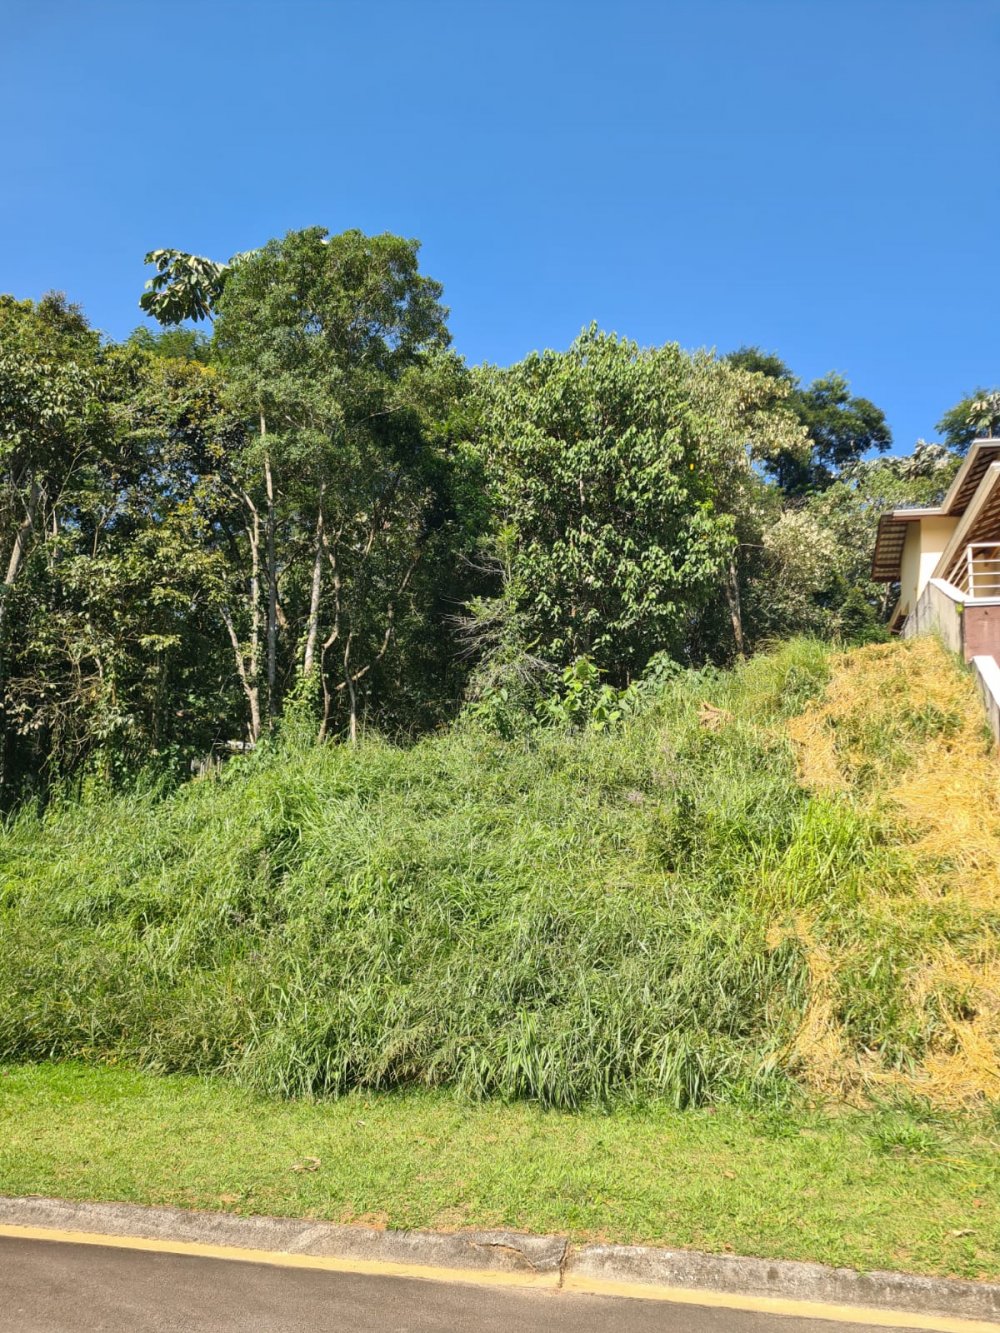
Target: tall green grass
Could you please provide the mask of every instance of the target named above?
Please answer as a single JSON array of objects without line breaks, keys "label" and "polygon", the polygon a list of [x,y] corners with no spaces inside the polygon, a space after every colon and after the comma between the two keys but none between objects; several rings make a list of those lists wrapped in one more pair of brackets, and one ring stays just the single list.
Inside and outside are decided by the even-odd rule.
[{"label": "tall green grass", "polygon": [[[152,1070],[221,1073],[255,1089],[298,1095],[416,1083],[453,1085],[471,1097],[525,1097],[564,1107],[611,1099],[661,1097],[679,1106],[715,1099],[770,1100],[788,1095],[794,1072],[788,1050],[805,1005],[807,972],[798,941],[767,942],[775,918],[821,899],[850,909],[866,876],[894,873],[876,833],[848,804],[811,798],[796,782],[792,753],[779,724],[823,687],[828,661],[821,645],[798,641],[732,672],[684,675],[611,734],[541,732],[526,740],[501,741],[469,726],[403,749],[369,739],[356,748],[283,744],[165,797],[149,792],[60,805],[41,816],[25,813],[0,836],[0,1059],[123,1058]],[[699,706],[707,701],[733,715],[718,731],[699,725]]]}]

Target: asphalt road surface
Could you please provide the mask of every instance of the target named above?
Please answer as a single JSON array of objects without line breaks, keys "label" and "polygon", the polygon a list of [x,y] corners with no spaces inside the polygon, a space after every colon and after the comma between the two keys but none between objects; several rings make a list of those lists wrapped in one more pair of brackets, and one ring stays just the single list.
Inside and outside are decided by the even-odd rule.
[{"label": "asphalt road surface", "polygon": [[862,1325],[561,1292],[502,1289],[387,1277],[364,1276],[57,1242],[0,1238],[0,1332],[5,1333],[160,1333],[167,1330],[189,1333],[321,1333],[327,1329],[343,1333],[458,1333],[477,1329],[507,1333],[702,1333],[858,1333]]}]

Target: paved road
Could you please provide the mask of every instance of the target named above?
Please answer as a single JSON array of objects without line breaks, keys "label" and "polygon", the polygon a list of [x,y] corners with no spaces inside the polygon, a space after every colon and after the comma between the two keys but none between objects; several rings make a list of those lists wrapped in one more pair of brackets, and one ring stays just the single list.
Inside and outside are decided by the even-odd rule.
[{"label": "paved road", "polygon": [[553,1292],[496,1289],[385,1277],[374,1277],[285,1268],[213,1259],[0,1237],[0,1332],[5,1333],[206,1333],[343,1333],[465,1333],[469,1330],[509,1333],[750,1333],[858,1333],[864,1326],[650,1302]]}]

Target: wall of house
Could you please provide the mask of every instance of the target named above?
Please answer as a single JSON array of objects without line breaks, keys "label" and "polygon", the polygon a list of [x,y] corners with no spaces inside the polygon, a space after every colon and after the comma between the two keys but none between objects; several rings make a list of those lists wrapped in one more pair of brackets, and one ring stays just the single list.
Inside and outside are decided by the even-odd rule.
[{"label": "wall of house", "polygon": [[900,603],[907,614],[914,609],[959,521],[956,517],[929,517],[908,523],[901,561],[900,578]]},{"label": "wall of house", "polygon": [[1000,662],[1000,605],[993,603],[986,604],[966,603],[963,618],[963,642],[966,661],[978,656],[988,656]]}]

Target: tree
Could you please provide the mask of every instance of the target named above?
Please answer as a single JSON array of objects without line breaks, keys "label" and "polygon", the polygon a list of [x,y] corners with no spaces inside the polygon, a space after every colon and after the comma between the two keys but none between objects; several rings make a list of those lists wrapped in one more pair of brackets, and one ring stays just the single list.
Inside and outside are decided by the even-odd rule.
[{"label": "tree", "polygon": [[[416,242],[352,231],[331,237],[323,228],[309,228],[268,244],[235,264],[217,301],[216,340],[237,409],[256,426],[256,444],[246,457],[257,474],[242,483],[248,519],[247,594],[241,629],[232,613],[226,625],[249,691],[259,687],[260,656],[243,645],[265,643],[267,713],[276,717],[290,671],[318,675],[323,698],[322,735],[342,712],[351,738],[356,737],[363,681],[366,688],[398,639],[400,619],[413,613],[412,595],[421,562],[439,547],[449,521],[447,452],[432,440],[431,419],[443,384],[445,401],[464,373],[446,351],[449,338],[439,284],[419,273]],[[291,655],[280,646],[286,636],[293,639]]]},{"label": "tree", "polygon": [[[153,251],[146,258],[158,268],[139,304],[163,323],[218,316],[215,344],[224,360],[234,402],[257,434],[233,486],[244,510],[243,596],[221,610],[250,713],[253,737],[261,730],[261,697],[270,718],[276,717],[296,659],[303,678],[318,668],[324,701],[322,731],[328,730],[340,700],[346,696],[348,728],[356,735],[360,688],[368,690],[414,607],[412,595],[427,557],[455,516],[445,496],[452,473],[439,426],[452,407],[439,393],[445,383],[456,393],[464,372],[456,358],[445,355],[448,338],[439,284],[419,274],[416,242],[351,232],[333,238],[315,227],[221,263],[173,250]],[[339,678],[332,677],[333,652],[340,660]],[[290,653],[284,640],[298,636]]]},{"label": "tree", "polygon": [[177,770],[238,725],[239,710],[218,636],[218,607],[227,585],[226,527],[228,502],[219,474],[233,450],[233,425],[221,410],[217,373],[194,362],[172,360],[130,346],[101,348],[89,369],[91,394],[86,416],[101,427],[86,449],[78,449],[24,573],[12,589],[16,635],[8,636],[4,704],[12,761],[4,774],[8,790],[28,774],[47,781],[87,770],[122,776],[143,767]]},{"label": "tree", "polygon": [[73,523],[74,496],[105,447],[108,431],[99,391],[98,340],[79,310],[58,294],[50,294],[37,303],[0,296],[0,626],[0,700],[2,704],[2,751],[0,755],[0,784],[9,791],[32,766],[32,748],[18,741],[23,732],[15,715],[10,686],[26,639],[26,618],[36,603],[38,584],[51,569],[62,533]]},{"label": "tree", "polygon": [[747,562],[745,602],[753,645],[798,633],[828,635],[833,632],[836,609],[844,598],[845,590],[839,571],[840,551],[833,533],[823,526],[807,508],[782,508],[762,527],[760,548],[753,552],[755,558]]},{"label": "tree", "polygon": [[996,436],[1000,429],[1000,389],[987,390],[979,388],[946,412],[938,423],[936,429],[942,433],[945,443],[951,448],[964,455],[975,438]]},{"label": "tree", "polygon": [[698,418],[690,402],[689,361],[676,345],[647,350],[591,327],[566,352],[535,354],[505,371],[487,367],[476,378],[482,413],[482,445],[496,510],[497,532],[510,532],[510,587],[517,589],[517,611],[531,639],[523,646],[558,666],[589,655],[613,684],[623,684],[641,672],[652,653],[663,648],[683,656],[690,618],[712,594],[727,567],[734,538],[734,519],[717,506],[719,482],[698,451]]},{"label": "tree", "polygon": [[732,365],[768,376],[789,386],[788,405],[808,432],[811,447],[809,459],[805,461],[797,454],[781,453],[768,463],[768,470],[787,494],[799,495],[831,485],[841,469],[872,451],[885,452],[891,446],[892,436],[882,411],[866,398],[851,395],[848,380],[833,371],[804,388],[780,358],[754,347],[743,347],[724,358]]},{"label": "tree", "polygon": [[127,343],[159,357],[174,360],[194,360],[206,365],[213,359],[213,348],[211,340],[201,330],[178,327],[169,327],[154,332],[145,326],[137,326],[128,337]]},{"label": "tree", "polygon": [[832,482],[840,470],[873,450],[884,453],[891,447],[892,437],[882,411],[866,398],[851,395],[848,381],[840,374],[833,373],[812,382],[810,386],[792,398],[792,402],[812,441],[812,484],[819,488]]},{"label": "tree", "polygon": [[3,620],[8,593],[25,566],[31,547],[59,527],[59,506],[65,486],[78,466],[99,445],[103,424],[96,394],[98,340],[77,308],[68,305],[60,294],[51,294],[36,305],[0,296],[0,462],[3,484],[1,525],[7,537],[0,607],[0,627]]},{"label": "tree", "polygon": [[862,460],[843,469],[836,483],[808,498],[805,510],[834,541],[830,570],[836,581],[830,585],[826,604],[831,615],[854,588],[858,590],[865,601],[883,617],[888,612],[893,594],[892,585],[871,582],[870,567],[879,519],[887,510],[900,506],[931,506],[941,501],[961,460],[959,455],[941,445],[919,441],[911,455]]},{"label": "tree", "polygon": [[163,325],[176,325],[188,319],[196,321],[210,317],[221,294],[233,260],[229,265],[173,249],[159,249],[147,253],[143,262],[155,265],[157,272],[145,285],[146,289],[140,298],[140,307]]},{"label": "tree", "polygon": [[714,478],[716,507],[732,518],[734,539],[721,584],[726,616],[721,616],[717,599],[710,601],[699,615],[691,634],[691,655],[716,661],[744,656],[762,629],[752,604],[744,607],[752,576],[765,548],[765,533],[780,513],[780,498],[761,475],[779,459],[802,465],[808,459],[809,443],[806,433],[789,404],[791,385],[785,376],[769,375],[706,353],[697,353],[687,359],[686,377],[691,404],[696,413],[697,443],[701,467]]}]

